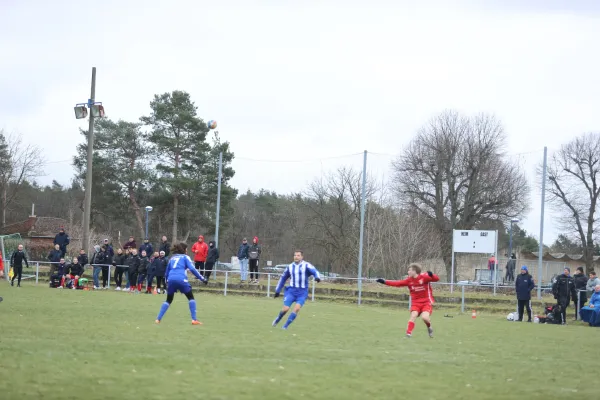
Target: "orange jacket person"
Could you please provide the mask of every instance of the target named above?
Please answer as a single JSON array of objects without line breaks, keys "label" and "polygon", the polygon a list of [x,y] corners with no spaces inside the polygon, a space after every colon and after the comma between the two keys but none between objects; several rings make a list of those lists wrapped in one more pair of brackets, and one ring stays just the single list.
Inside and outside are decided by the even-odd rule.
[{"label": "orange jacket person", "polygon": [[191,250],[194,254],[195,269],[200,270],[205,270],[205,263],[207,258],[208,252],[208,245],[204,241],[204,236],[200,235],[197,242],[193,245]]}]

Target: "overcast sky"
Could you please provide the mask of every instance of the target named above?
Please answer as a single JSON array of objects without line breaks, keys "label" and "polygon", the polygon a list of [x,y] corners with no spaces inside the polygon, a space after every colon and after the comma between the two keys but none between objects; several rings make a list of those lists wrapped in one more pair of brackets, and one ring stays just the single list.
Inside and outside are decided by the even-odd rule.
[{"label": "overcast sky", "polygon": [[[0,128],[23,135],[26,141],[41,145],[48,163],[40,183],[50,183],[53,179],[68,185],[73,174],[70,161],[81,138],[77,130],[87,122],[75,119],[72,106],[89,98],[91,66],[97,66],[97,100],[104,102],[109,118],[135,121],[148,113],[152,95],[178,89],[190,92],[203,119],[217,119],[221,136],[230,142],[236,155],[233,185],[241,191],[263,188],[285,193],[302,190],[308,182],[342,165],[361,168],[362,154],[340,157],[369,150],[368,171],[378,176],[389,175],[389,163],[427,120],[448,107],[469,114],[480,112],[494,113],[504,124],[509,138],[506,151],[526,170],[532,181],[532,210],[522,225],[539,236],[540,192],[534,169],[542,160],[544,145],[551,151],[574,136],[600,128],[599,72],[600,1],[503,0],[473,1],[377,1],[332,0],[212,1],[105,0],[100,2],[23,0],[0,0]],[[546,217],[545,243],[551,242],[558,234],[550,213]]]}]

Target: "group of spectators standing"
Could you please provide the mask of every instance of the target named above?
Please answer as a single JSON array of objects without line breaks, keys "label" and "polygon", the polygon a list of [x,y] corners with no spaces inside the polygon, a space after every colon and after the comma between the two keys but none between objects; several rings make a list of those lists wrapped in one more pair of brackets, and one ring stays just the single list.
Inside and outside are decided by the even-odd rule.
[{"label": "group of spectators standing", "polygon": [[[588,295],[593,296],[595,292],[600,292],[600,281],[595,271],[589,271],[589,277],[585,275],[583,267],[578,267],[572,276],[571,271],[567,266],[562,274],[558,276],[552,286],[552,293],[560,309],[560,323],[564,325],[567,320],[567,309],[572,300],[574,311],[574,320],[581,316],[584,321],[593,324],[594,321],[590,321],[590,316],[595,317],[600,312],[595,304],[600,298],[599,294],[591,299],[590,303],[587,307]],[[529,273],[527,267],[523,266],[520,274],[516,277],[515,286],[518,303],[518,322],[523,320],[524,309],[526,309],[528,316],[528,322],[532,322],[531,305],[531,292],[535,286],[533,278]],[[588,312],[591,308],[592,313],[584,312],[584,307]]]},{"label": "group of spectators standing", "polygon": [[259,262],[262,250],[258,238],[256,235],[253,239],[252,245],[249,245],[246,238],[243,238],[242,243],[239,247],[237,255],[240,265],[241,283],[245,283],[248,278],[248,267],[250,270],[250,283],[255,284],[259,284],[259,274],[258,272]]},{"label": "group of spectators standing", "polygon": [[[171,250],[167,237],[163,236],[156,252],[148,237],[138,248],[135,238],[131,236],[123,246],[115,250],[109,239],[104,239],[102,243],[94,246],[94,252],[89,257],[83,249],[68,263],[66,257],[71,239],[62,227],[53,242],[54,248],[49,252],[47,259],[51,264],[50,275],[58,284],[59,288],[77,288],[87,265],[92,265],[93,288],[98,290],[108,289],[109,273],[109,266],[114,267],[114,280],[117,291],[151,292],[156,278],[156,288],[158,293],[165,289],[165,271]],[[254,236],[250,245],[245,237],[238,249],[237,255],[240,265],[241,283],[248,281],[248,274],[250,283],[259,284],[259,262],[262,252],[258,237]],[[213,270],[219,259],[220,253],[214,241],[205,242],[204,236],[200,235],[191,250],[195,267],[209,280]],[[15,274],[11,281],[12,286],[15,280],[20,287],[23,263],[29,268],[23,245],[19,245],[17,250],[11,255],[11,264]]]}]

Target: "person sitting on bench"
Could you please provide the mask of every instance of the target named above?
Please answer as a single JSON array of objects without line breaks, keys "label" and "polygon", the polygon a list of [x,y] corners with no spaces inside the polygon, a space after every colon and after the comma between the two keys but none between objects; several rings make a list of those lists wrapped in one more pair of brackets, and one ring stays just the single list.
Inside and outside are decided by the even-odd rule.
[{"label": "person sitting on bench", "polygon": [[[59,264],[53,266],[54,268],[53,274],[51,276],[51,287],[63,288],[64,281],[66,277],[65,274],[66,266],[64,257],[59,259]],[[58,286],[54,285],[58,284]]]},{"label": "person sitting on bench", "polygon": [[589,302],[588,306],[583,307],[580,312],[580,315],[583,321],[589,323],[590,326],[600,326],[600,285],[596,285],[593,293]]},{"label": "person sitting on bench", "polygon": [[74,258],[72,263],[66,266],[65,271],[65,279],[64,277],[60,285],[64,288],[66,280],[67,286],[73,281],[72,289],[76,289],[78,287],[79,279],[83,274],[84,270],[83,266],[79,263],[78,258]]}]

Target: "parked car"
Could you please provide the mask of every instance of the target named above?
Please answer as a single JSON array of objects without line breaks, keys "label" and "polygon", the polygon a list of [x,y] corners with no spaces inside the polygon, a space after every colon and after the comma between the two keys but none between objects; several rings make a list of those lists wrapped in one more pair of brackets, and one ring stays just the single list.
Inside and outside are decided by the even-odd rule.
[{"label": "parked car", "polygon": [[231,271],[233,270],[233,266],[232,263],[229,263],[217,262],[215,266],[215,269],[221,271]]},{"label": "parked car", "polygon": [[279,274],[283,273],[288,266],[288,264],[279,264],[272,267],[264,267],[263,270],[265,272],[273,273],[277,273]]}]

